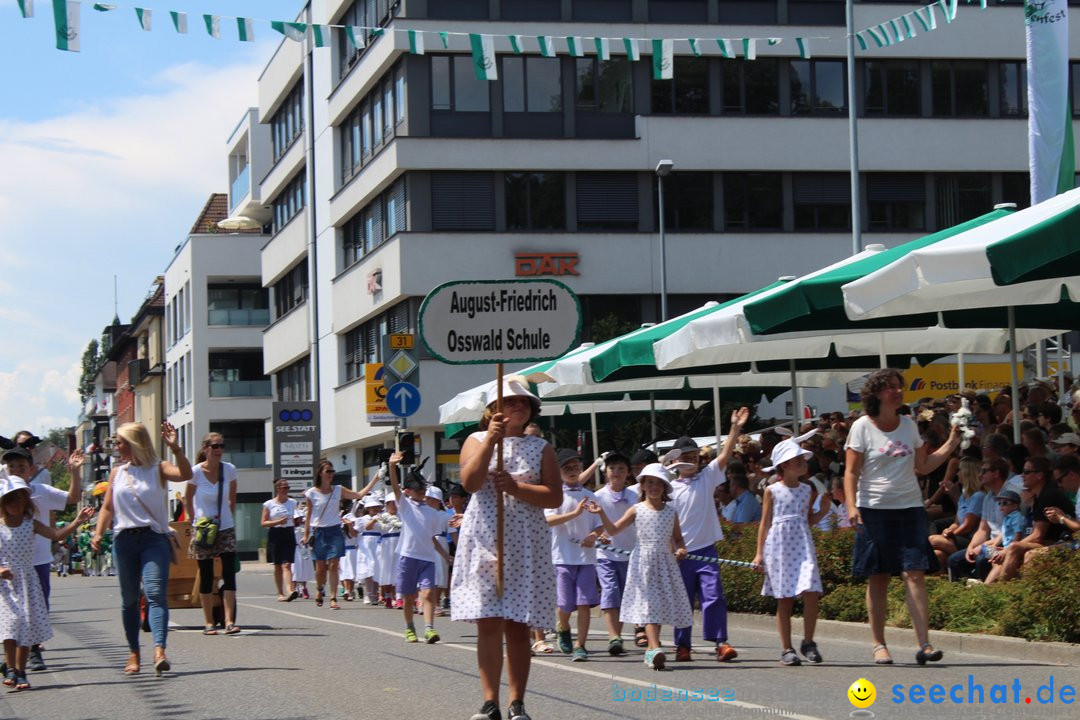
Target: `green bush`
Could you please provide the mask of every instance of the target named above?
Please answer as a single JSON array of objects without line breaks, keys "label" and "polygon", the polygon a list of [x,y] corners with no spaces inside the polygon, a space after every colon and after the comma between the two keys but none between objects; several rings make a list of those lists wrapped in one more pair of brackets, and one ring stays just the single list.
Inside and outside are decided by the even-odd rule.
[{"label": "green bush", "polygon": [[839,585],[831,592],[823,596],[820,606],[821,618],[826,619],[853,622],[868,622],[868,617],[865,599],[865,585]]}]

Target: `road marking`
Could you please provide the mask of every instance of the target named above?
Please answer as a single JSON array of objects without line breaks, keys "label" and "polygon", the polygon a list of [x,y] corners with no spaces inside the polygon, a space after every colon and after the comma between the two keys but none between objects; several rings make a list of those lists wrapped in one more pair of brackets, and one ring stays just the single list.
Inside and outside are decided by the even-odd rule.
[{"label": "road marking", "polygon": [[[600,672],[533,657],[531,663],[559,671],[574,673],[607,681],[617,681],[621,683],[647,688],[667,689],[674,693],[687,690],[652,682],[646,682],[636,678],[615,675],[611,673]],[[250,603],[238,603],[238,605],[277,613],[303,619],[361,629],[401,639],[401,632],[363,624],[303,614],[283,609]],[[769,706],[760,705],[737,700],[724,701],[718,705],[738,707],[794,720],[825,720],[815,716],[804,715]],[[476,647],[461,644],[439,642],[440,646],[476,653]]]}]

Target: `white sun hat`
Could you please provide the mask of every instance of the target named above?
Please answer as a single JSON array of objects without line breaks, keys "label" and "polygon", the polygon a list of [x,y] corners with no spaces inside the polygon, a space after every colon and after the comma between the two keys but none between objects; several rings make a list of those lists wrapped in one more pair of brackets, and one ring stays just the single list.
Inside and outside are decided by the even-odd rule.
[{"label": "white sun hat", "polygon": [[763,467],[762,471],[768,473],[775,471],[779,465],[789,460],[799,457],[810,458],[813,454],[811,451],[801,448],[801,443],[818,433],[817,427],[807,433],[784,440],[777,444],[773,449],[771,455],[772,466],[768,467]]},{"label": "white sun hat", "polygon": [[383,504],[378,498],[371,494],[367,494],[364,498],[362,502],[364,508],[378,507],[382,507]]},{"label": "white sun hat", "polygon": [[11,493],[21,490],[25,490],[29,492],[29,487],[25,480],[17,476],[9,475],[0,480],[0,497],[4,497]]},{"label": "white sun hat", "polygon": [[640,481],[645,477],[651,477],[659,479],[663,481],[669,493],[673,491],[670,479],[670,472],[665,466],[660,463],[650,463],[644,467],[637,476],[637,480]]}]

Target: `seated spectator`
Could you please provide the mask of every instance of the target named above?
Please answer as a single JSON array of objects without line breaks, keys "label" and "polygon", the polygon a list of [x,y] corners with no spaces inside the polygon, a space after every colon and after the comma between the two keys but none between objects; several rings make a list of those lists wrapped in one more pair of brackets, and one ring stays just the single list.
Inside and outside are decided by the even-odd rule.
[{"label": "seated spectator", "polygon": [[[1080,549],[1075,541],[1080,537],[1080,501],[1077,497],[1080,486],[1080,459],[1075,455],[1063,455],[1054,463],[1053,470],[1054,480],[1065,494],[1068,500],[1073,503],[1073,513],[1071,518],[1068,513],[1069,508],[1049,507],[1044,511],[1048,521],[1063,526],[1067,532],[1071,533],[1073,549]],[[1025,563],[1029,562],[1032,558],[1049,548],[1030,550],[1025,557]]]},{"label": "seated spectator", "polygon": [[1006,488],[1018,493],[1022,488],[1020,481],[1008,479],[1009,467],[1005,460],[998,458],[988,460],[984,459],[980,464],[981,483],[985,492],[979,524],[966,549],[959,550],[950,555],[948,562],[950,577],[958,581],[973,577],[981,580],[987,576],[990,570],[989,551],[984,551],[984,547],[1000,535],[1003,516],[995,498]]},{"label": "seated spectator", "polygon": [[[1070,503],[1063,490],[1054,482],[1049,461],[1043,457],[1031,457],[1026,460],[1023,467],[1024,490],[1032,494],[1031,532],[1020,540],[1010,543],[1000,559],[993,561],[1002,564],[1000,580],[1010,580],[1018,573],[1027,552],[1056,543],[1068,533],[1064,524],[1052,523],[1048,520],[1046,510],[1050,508],[1057,508],[1072,518],[1075,511],[1075,505]],[[1065,509],[1072,507],[1071,511]]]},{"label": "seated spectator", "polygon": [[1041,429],[1048,431],[1052,425],[1061,422],[1062,414],[1062,408],[1055,403],[1047,401],[1041,404],[1038,408],[1036,416],[1036,421]]},{"label": "seated spectator", "polygon": [[1050,441],[1053,449],[1059,458],[1067,456],[1076,457],[1080,449],[1080,436],[1072,432],[1065,432],[1058,436],[1057,439]]},{"label": "seated spectator", "polygon": [[989,550],[990,556],[991,569],[985,580],[986,584],[991,584],[1000,580],[1003,569],[1002,561],[1008,548],[1023,537],[1027,519],[1020,509],[1020,495],[1011,490],[1004,490],[995,498],[1004,516],[1002,522],[1002,533],[990,543],[984,547],[984,552]]},{"label": "seated spectator", "polygon": [[961,489],[957,501],[957,511],[954,521],[942,530],[940,534],[930,536],[929,540],[943,568],[946,567],[949,556],[958,551],[966,548],[980,523],[985,493],[981,489],[980,468],[983,462],[971,457],[965,457],[959,460],[958,481],[956,485]]},{"label": "seated spectator", "polygon": [[[819,496],[818,502],[825,502],[831,500],[831,508],[829,514],[825,515],[816,526],[819,530],[827,531],[842,528],[850,528],[850,521],[847,515],[843,485],[843,474],[830,476],[831,493],[827,497],[823,494]],[[819,503],[815,508],[815,512],[821,507]]]},{"label": "seated spectator", "polygon": [[732,500],[724,509],[723,514],[725,518],[736,526],[746,524],[758,522],[761,518],[761,506],[754,494],[749,491],[748,479],[745,474],[734,474],[729,477],[729,484]]}]

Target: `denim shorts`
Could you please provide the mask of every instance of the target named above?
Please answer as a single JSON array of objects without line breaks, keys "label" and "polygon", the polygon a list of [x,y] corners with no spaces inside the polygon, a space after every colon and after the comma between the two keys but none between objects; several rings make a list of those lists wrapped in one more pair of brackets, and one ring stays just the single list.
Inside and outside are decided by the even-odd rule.
[{"label": "denim shorts", "polygon": [[878,509],[858,507],[863,524],[855,527],[856,532],[852,568],[852,574],[857,577],[867,577],[880,574],[899,575],[902,571],[915,570],[934,572],[941,568],[929,542],[927,513],[923,506],[897,509]]},{"label": "denim shorts", "polygon": [[340,525],[336,526],[315,528],[312,540],[312,549],[313,559],[317,561],[325,561],[345,556],[344,536]]}]

